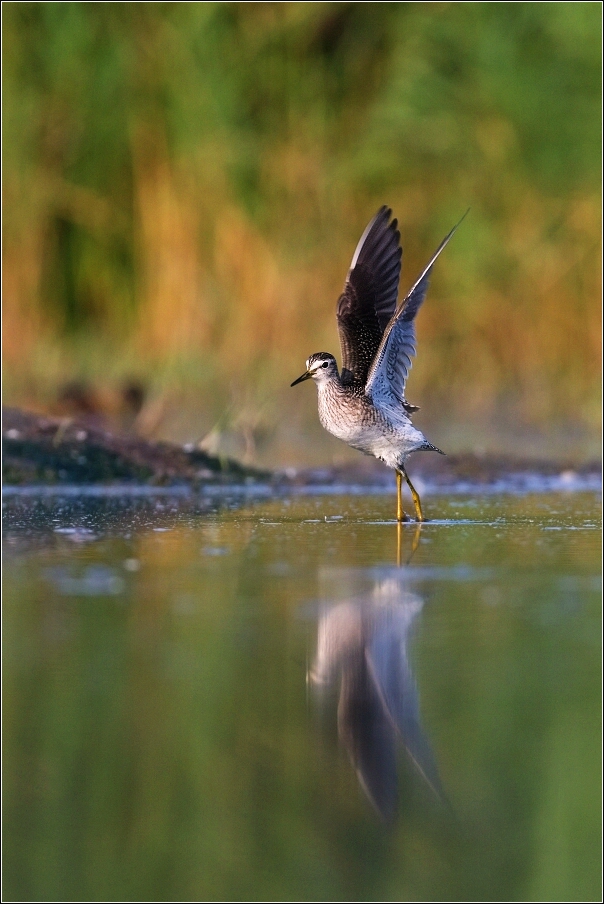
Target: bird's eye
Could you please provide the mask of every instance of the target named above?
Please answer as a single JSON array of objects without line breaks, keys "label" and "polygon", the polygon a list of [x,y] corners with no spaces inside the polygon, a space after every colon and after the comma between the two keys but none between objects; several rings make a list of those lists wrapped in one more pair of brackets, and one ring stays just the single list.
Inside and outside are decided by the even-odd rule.
[{"label": "bird's eye", "polygon": [[326,361],[322,363],[322,367],[325,368],[327,368],[329,363],[330,362]]}]

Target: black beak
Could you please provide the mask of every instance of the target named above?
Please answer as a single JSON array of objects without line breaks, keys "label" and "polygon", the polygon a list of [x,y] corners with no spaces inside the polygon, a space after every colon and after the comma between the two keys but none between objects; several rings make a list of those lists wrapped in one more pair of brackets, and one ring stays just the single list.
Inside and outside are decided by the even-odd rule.
[{"label": "black beak", "polygon": [[291,384],[291,388],[292,387],[310,378],[311,378],[312,374],[308,370],[303,374]]}]

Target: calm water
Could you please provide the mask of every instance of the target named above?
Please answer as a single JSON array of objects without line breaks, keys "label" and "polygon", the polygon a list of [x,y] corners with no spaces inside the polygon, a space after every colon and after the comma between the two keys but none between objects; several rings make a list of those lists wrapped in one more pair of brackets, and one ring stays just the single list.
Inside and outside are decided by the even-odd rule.
[{"label": "calm water", "polygon": [[5,499],[4,620],[4,898],[16,900],[600,900],[601,579],[600,498],[593,493],[425,498],[432,523],[403,526],[398,551],[393,496],[345,496],[202,505],[184,499]]}]

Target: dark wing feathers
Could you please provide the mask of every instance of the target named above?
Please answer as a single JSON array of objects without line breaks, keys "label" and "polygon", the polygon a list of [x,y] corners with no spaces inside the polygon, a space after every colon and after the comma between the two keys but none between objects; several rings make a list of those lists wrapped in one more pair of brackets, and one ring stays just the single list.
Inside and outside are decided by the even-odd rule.
[{"label": "dark wing feathers", "polygon": [[339,299],[337,307],[337,317],[343,361],[342,374],[343,381],[365,384],[371,364],[380,345],[382,336],[396,309],[402,252],[396,218],[390,222],[392,210],[384,205],[366,228],[356,248],[343,292]]},{"label": "dark wing feathers", "polygon": [[[385,329],[378,349],[372,362],[366,383],[366,392],[376,399],[380,399],[385,402],[397,400],[404,402],[406,380],[411,366],[411,357],[415,355],[415,317],[426,295],[432,268],[436,260],[449,241],[468,212],[464,215],[443,240],[435,252],[424,270],[392,317]],[[408,411],[412,406],[406,406]]]},{"label": "dark wing feathers", "polygon": [[426,295],[433,264],[467,214],[467,212],[443,240],[420,276],[398,308],[397,303],[402,254],[396,219],[390,220],[392,213],[390,208],[383,205],[366,228],[355,250],[343,292],[337,304],[337,317],[343,360],[341,378],[344,383],[361,384],[367,393],[388,403],[399,400],[409,412],[417,409],[405,402],[405,385],[415,351],[415,317]]}]

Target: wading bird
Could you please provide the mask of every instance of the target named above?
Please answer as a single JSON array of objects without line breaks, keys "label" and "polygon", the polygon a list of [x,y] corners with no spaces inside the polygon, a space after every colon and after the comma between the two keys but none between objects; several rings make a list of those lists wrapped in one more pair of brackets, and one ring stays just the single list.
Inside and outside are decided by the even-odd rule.
[{"label": "wading bird", "polygon": [[424,521],[419,495],[411,483],[405,467],[406,459],[414,451],[433,451],[444,454],[412,425],[410,415],[419,408],[408,403],[405,397],[406,382],[416,350],[415,317],[425,297],[433,264],[460,224],[461,220],[443,240],[423,272],[401,303],[397,306],[402,251],[396,218],[391,221],[392,210],[384,205],[367,226],[355,250],[344,288],[337,305],[337,319],[342,355],[342,370],[339,374],[335,356],[324,352],[313,353],[306,362],[306,370],[291,386],[312,378],[317,385],[319,418],[325,429],[354,448],[379,459],[397,473],[397,521],[409,520],[402,506],[402,478],[406,480],[411,493],[418,521]]}]

